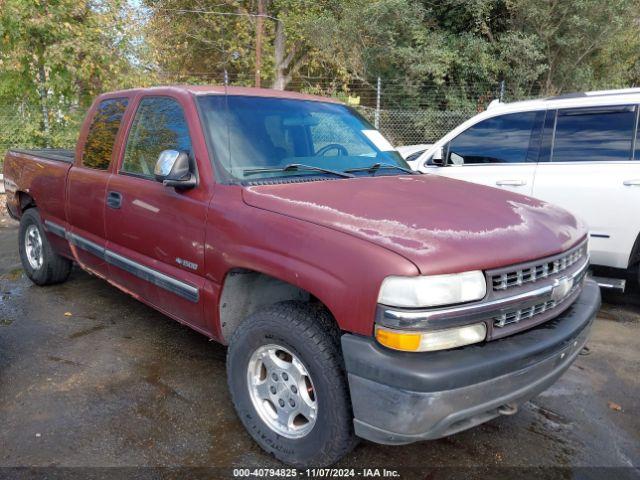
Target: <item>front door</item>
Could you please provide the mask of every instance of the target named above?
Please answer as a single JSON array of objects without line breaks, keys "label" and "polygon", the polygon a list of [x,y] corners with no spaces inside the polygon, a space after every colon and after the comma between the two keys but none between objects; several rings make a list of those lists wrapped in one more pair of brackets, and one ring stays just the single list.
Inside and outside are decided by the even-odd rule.
[{"label": "front door", "polygon": [[129,131],[118,172],[111,177],[106,194],[119,199],[118,205],[106,208],[107,243],[111,278],[121,286],[155,306],[160,310],[198,329],[205,330],[203,310],[205,227],[207,207],[209,199],[202,185],[189,190],[178,190],[155,180],[153,174],[156,161],[163,150],[171,149],[187,152],[195,164],[195,158],[189,130],[182,105],[176,99],[165,96],[148,96],[140,99]]},{"label": "front door", "polygon": [[555,135],[552,128],[545,128],[545,143],[549,144],[547,161],[539,163],[534,183],[533,196],[561,206],[583,219],[589,226],[591,263],[619,268],[627,268],[630,254],[640,229],[640,153],[637,140],[634,156],[634,139],[639,107],[632,105],[607,107],[595,107],[558,110],[555,120]]},{"label": "front door", "polygon": [[483,120],[472,126],[451,140],[445,148],[446,163],[445,167],[427,166],[427,172],[449,177],[500,188],[523,194],[531,194],[536,167],[537,156],[540,140],[539,134],[544,116],[544,111],[534,111],[500,115]]}]

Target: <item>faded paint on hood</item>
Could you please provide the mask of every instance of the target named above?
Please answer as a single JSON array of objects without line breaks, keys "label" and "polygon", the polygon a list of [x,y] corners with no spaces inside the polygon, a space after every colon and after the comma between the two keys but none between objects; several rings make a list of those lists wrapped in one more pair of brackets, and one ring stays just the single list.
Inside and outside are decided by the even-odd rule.
[{"label": "faded paint on hood", "polygon": [[471,270],[495,268],[532,260],[559,253],[573,246],[586,236],[586,230],[583,224],[565,210],[532,198],[484,186],[428,174],[415,175],[367,177],[310,182],[252,186],[243,189],[243,200],[249,205],[328,227],[352,235],[400,254],[415,264],[423,274],[452,273]]}]

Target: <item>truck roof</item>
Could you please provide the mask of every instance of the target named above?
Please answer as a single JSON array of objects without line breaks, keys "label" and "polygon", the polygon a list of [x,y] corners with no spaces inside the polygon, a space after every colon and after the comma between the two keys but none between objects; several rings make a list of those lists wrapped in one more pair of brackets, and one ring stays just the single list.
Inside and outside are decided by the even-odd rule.
[{"label": "truck roof", "polygon": [[104,95],[112,96],[122,94],[151,93],[159,93],[171,90],[190,93],[196,95],[225,95],[246,96],[280,98],[315,101],[337,103],[343,103],[338,100],[331,98],[295,92],[261,88],[242,87],[218,85],[169,85],[165,86],[160,86],[130,89],[110,92]]}]

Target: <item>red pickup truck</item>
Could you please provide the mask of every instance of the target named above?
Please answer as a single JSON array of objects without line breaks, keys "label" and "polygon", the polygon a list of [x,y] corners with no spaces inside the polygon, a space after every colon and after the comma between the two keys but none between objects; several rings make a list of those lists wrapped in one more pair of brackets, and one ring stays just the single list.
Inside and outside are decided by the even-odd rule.
[{"label": "red pickup truck", "polygon": [[164,87],[113,92],[99,97],[88,112],[75,150],[12,150],[3,165],[9,213],[20,221],[19,248],[24,270],[35,284],[46,285],[67,280],[73,262],[169,316],[228,346],[228,384],[238,416],[254,440],[277,458],[292,465],[329,465],[344,456],[360,437],[384,444],[401,444],[450,435],[498,416],[514,414],[518,406],[551,385],[570,365],[586,341],[600,302],[598,286],[585,277],[588,265],[586,227],[564,210],[531,198],[447,178],[412,172],[388,142],[368,123],[348,107],[329,99],[269,90],[215,87]]}]

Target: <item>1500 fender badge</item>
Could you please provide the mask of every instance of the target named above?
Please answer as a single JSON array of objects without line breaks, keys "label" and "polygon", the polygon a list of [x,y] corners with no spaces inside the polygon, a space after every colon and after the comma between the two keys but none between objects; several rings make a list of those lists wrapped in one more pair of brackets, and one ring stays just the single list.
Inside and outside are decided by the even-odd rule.
[{"label": "1500 fender badge", "polygon": [[197,270],[198,266],[198,264],[179,258],[176,258],[176,263],[182,266],[193,270]]}]

